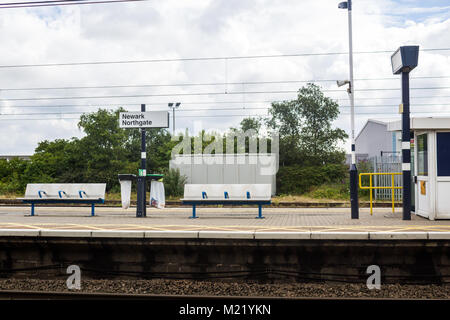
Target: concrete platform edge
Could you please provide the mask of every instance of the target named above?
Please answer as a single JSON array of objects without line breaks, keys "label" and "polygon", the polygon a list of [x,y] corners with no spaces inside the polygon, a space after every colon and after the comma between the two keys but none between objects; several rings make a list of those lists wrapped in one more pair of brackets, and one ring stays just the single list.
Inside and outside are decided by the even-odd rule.
[{"label": "concrete platform edge", "polygon": [[0,237],[59,237],[76,238],[80,237],[89,238],[155,238],[178,239],[183,238],[198,239],[233,239],[276,240],[370,240],[450,240],[450,232],[345,232],[273,232],[251,231],[174,231],[166,230],[156,231],[134,230],[65,230],[43,229],[0,229]]}]

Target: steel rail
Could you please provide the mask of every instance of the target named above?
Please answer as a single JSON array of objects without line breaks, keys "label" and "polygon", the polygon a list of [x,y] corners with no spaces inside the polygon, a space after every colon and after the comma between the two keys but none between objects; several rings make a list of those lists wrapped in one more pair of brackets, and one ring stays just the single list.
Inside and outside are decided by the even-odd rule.
[{"label": "steel rail", "polygon": [[75,292],[39,291],[5,290],[0,290],[0,300],[106,300],[160,300],[166,300],[170,301],[179,300],[215,300],[219,301],[230,300],[259,300],[278,301],[276,300],[287,301],[314,300],[327,301],[405,301],[448,301],[448,299],[443,299],[433,298],[429,299],[421,298],[387,298],[365,297],[306,297],[302,296],[298,297],[285,297],[263,296],[234,296],[212,295],[180,295],[158,294],[134,294],[114,293],[92,292]]}]

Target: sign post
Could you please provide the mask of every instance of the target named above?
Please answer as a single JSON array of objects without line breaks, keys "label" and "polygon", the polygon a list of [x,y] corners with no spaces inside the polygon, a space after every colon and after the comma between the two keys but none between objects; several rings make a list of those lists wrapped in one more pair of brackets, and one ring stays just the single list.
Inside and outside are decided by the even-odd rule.
[{"label": "sign post", "polygon": [[402,116],[402,165],[403,187],[403,220],[411,220],[411,154],[410,150],[411,146],[410,117],[409,74],[418,64],[418,58],[419,46],[401,46],[391,57],[392,70],[393,74],[402,74],[402,102],[401,106]]},{"label": "sign post", "polygon": [[147,160],[146,153],[146,128],[169,128],[169,113],[166,111],[160,111],[146,112],[146,105],[141,103],[141,112],[122,112],[119,116],[119,127],[124,128],[140,128],[141,132],[141,165],[138,173],[137,182],[137,202],[136,217],[146,217],[146,175],[147,177],[146,169],[147,165],[146,160]]}]

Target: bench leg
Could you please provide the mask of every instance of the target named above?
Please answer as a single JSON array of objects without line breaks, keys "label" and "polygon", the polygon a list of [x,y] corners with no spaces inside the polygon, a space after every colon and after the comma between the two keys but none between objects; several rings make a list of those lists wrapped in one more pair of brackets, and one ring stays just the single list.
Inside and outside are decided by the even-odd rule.
[{"label": "bench leg", "polygon": [[188,218],[194,219],[198,218],[196,215],[196,206],[197,205],[193,204],[192,212],[192,216]]},{"label": "bench leg", "polygon": [[258,206],[258,216],[255,218],[260,219],[264,219],[264,217],[262,215],[262,206],[260,203]]},{"label": "bench leg", "polygon": [[31,216],[35,216],[34,215],[35,210],[34,203],[31,203]]},{"label": "bench leg", "polygon": [[91,216],[94,216],[95,214],[95,205],[93,202],[91,205]]}]

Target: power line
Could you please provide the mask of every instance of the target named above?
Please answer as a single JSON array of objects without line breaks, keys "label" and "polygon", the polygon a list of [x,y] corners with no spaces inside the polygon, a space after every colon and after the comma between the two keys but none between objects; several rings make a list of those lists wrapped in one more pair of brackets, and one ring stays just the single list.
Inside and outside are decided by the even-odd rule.
[{"label": "power line", "polygon": [[[100,104],[96,103],[72,104],[44,105],[24,105],[6,106],[2,106],[5,108],[9,107],[14,108],[55,108],[78,107],[91,107],[95,108],[104,106],[105,107],[122,107],[135,105],[140,107],[141,103],[126,103],[104,103]],[[217,104],[251,104],[274,103],[281,103],[286,100],[247,100],[243,101],[241,100],[239,101],[183,101],[183,105],[197,105],[208,104],[212,105]],[[360,98],[354,99],[358,101],[383,100],[400,100],[400,97],[396,96],[397,97],[380,97]],[[450,98],[450,95],[435,95],[433,96],[412,96],[411,99],[423,99],[446,98]],[[167,101],[154,101],[150,102],[145,102],[145,104],[152,105],[167,105]],[[333,100],[342,101],[347,101],[349,98],[332,98]],[[418,105],[415,102],[414,105]]]},{"label": "power line", "polygon": [[[187,96],[198,96],[221,95],[235,95],[258,94],[276,94],[297,93],[297,90],[281,90],[277,91],[246,91],[224,92],[208,92],[186,93],[175,93],[153,94],[131,95],[116,95],[94,96],[86,96],[64,97],[42,97],[20,98],[5,98],[0,100],[1,102],[10,101],[26,101],[49,100],[66,100],[89,99],[123,98],[155,97]],[[365,89],[360,89],[354,90],[359,92],[378,91],[398,91],[402,88],[367,88]],[[450,89],[450,87],[414,87],[409,90],[439,90]],[[338,89],[324,89],[323,92],[334,92],[345,93],[345,91]]]},{"label": "power line", "polygon": [[[355,98],[356,101],[363,100],[401,100],[401,97],[373,97],[369,98]],[[413,96],[409,98],[412,99],[424,99],[443,98],[449,98],[450,96],[448,95],[435,95],[433,96]],[[349,100],[347,99],[334,99],[337,100]]]},{"label": "power line", "polygon": [[[208,115],[188,116],[177,116],[178,119],[179,117],[186,118],[197,118],[201,117],[201,118],[222,117],[257,117],[262,115],[256,114],[247,114],[243,115],[231,114],[225,114],[223,115],[214,115],[208,116]],[[58,118],[22,118],[24,119],[16,118],[9,118],[11,119],[0,118],[0,121],[13,120],[57,120],[62,119],[60,120],[71,119],[79,119],[79,117],[77,118],[64,118],[60,117]],[[261,116],[265,116],[267,115],[263,115]]]},{"label": "power line", "polygon": [[231,85],[245,85],[268,84],[278,84],[301,83],[326,82],[335,82],[335,80],[291,80],[269,81],[259,81],[237,82],[227,82],[205,83],[190,83],[168,84],[147,84],[125,85],[115,85],[93,86],[52,87],[19,88],[1,88],[0,91],[22,91],[45,90],[53,90],[88,89],[103,89],[126,88],[156,87],[174,87],[197,86],[208,86]]},{"label": "power line", "polygon": [[61,6],[74,5],[97,4],[108,4],[113,3],[132,2],[149,1],[147,0],[103,0],[99,1],[83,0],[64,0],[60,1],[40,1],[32,2],[14,3],[10,3],[0,4],[0,9],[28,8],[38,7]]},{"label": "power line", "polygon": [[[228,107],[226,108],[206,108],[188,109],[184,108],[184,109],[177,111],[182,113],[187,112],[209,112],[220,111],[243,110],[269,110],[269,107]],[[61,114],[78,114],[89,113],[85,111],[84,112],[80,111],[62,111],[60,112],[49,112],[19,113],[0,113],[0,115],[6,116],[19,115],[38,115]],[[398,107],[398,105],[362,105],[355,108],[393,108]],[[413,104],[412,106],[413,108],[417,106],[421,107],[424,106],[438,106],[442,107],[446,106],[450,106],[450,104],[443,104],[435,103],[433,104]],[[339,108],[350,108],[350,106],[345,105],[343,106],[339,106]],[[0,109],[6,109],[8,108],[0,107]],[[160,109],[153,111],[161,111]]]},{"label": "power line", "polygon": [[[208,116],[204,115],[192,116],[178,116],[184,118],[204,118],[225,117],[261,117],[265,118],[269,115],[261,114],[239,114],[241,115],[233,114],[227,114],[223,115],[214,115]],[[30,120],[36,121],[45,120],[79,120],[79,117],[67,117],[63,118],[63,117],[54,118],[42,117],[37,118],[11,118],[7,119],[3,118],[0,118],[0,121],[20,121],[25,120],[23,121]],[[385,112],[370,112],[366,113],[358,112],[354,114],[358,116],[375,115],[384,115],[397,116],[399,113]],[[430,112],[412,112],[412,114],[430,114]],[[350,115],[350,113],[340,113],[340,115]],[[450,114],[450,110],[449,112],[444,112],[440,114]]]},{"label": "power line", "polygon": [[34,1],[20,2],[16,2],[0,3],[0,6],[17,5],[24,5],[41,4],[56,3],[75,2],[92,1],[90,0],[49,0],[47,1]]},{"label": "power line", "polygon": [[[104,89],[127,88],[135,88],[158,87],[174,87],[197,86],[242,85],[276,84],[287,84],[304,83],[327,82],[335,82],[335,79],[317,79],[315,80],[285,80],[263,81],[226,82],[198,83],[160,84],[143,84],[121,85],[107,85],[85,86],[76,86],[54,87],[39,87],[17,88],[1,88],[0,91],[26,91],[49,90],[66,90],[89,89]],[[437,79],[450,78],[450,76],[420,76],[416,77],[411,77],[411,79]],[[355,79],[355,81],[365,81],[388,80],[398,80],[398,78],[365,78]]]},{"label": "power line", "polygon": [[65,97],[47,97],[17,98],[5,98],[0,100],[1,102],[8,101],[21,101],[44,100],[66,100],[89,99],[93,99],[116,98],[129,98],[150,97],[185,96],[202,96],[215,95],[219,95],[252,94],[271,94],[295,93],[298,91],[289,90],[285,91],[262,91],[228,92],[209,92],[187,93],[178,93],[156,94],[130,95],[117,95],[95,96],[87,96]]},{"label": "power line", "polygon": [[[302,53],[284,54],[262,55],[236,56],[208,57],[175,58],[150,59],[134,60],[99,61],[81,62],[52,63],[32,64],[2,65],[0,65],[0,68],[17,68],[40,67],[69,66],[92,65],[115,64],[147,63],[175,62],[198,61],[225,60],[259,59],[276,58],[298,57],[317,56],[346,55],[348,55],[348,52],[324,52],[320,53]],[[378,51],[365,51],[353,52],[353,54],[371,54],[392,53],[396,50],[380,50]],[[426,48],[421,50],[422,52],[433,51],[450,51],[450,48]],[[144,0],[121,0],[124,1],[146,1]],[[113,2],[120,2],[118,0]]]},{"label": "power line", "polygon": [[[104,103],[100,104],[94,103],[86,103],[84,104],[68,104],[46,105],[22,105],[0,106],[0,108],[6,109],[9,108],[59,108],[82,107],[86,108],[117,107],[138,106],[142,103]],[[240,100],[241,101],[187,101],[183,102],[183,105],[204,105],[227,104],[241,104],[245,105],[252,104],[275,103],[281,103],[286,100],[248,100],[244,101]],[[354,100],[360,101],[383,100],[399,100],[399,97],[372,97],[370,98],[358,98]],[[450,98],[450,95],[436,95],[434,96],[412,96],[411,99],[425,99],[446,98]],[[167,105],[167,101],[162,102],[159,101],[155,102],[144,102],[148,105]],[[424,104],[413,103],[413,105],[443,105],[442,103]],[[338,98],[332,100],[343,101],[347,101],[349,98]],[[367,106],[358,104],[356,107]],[[385,106],[379,104],[374,106]],[[390,105],[394,107],[399,105]]]}]

